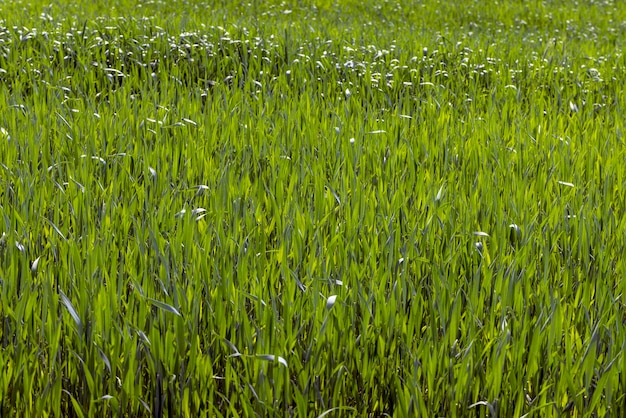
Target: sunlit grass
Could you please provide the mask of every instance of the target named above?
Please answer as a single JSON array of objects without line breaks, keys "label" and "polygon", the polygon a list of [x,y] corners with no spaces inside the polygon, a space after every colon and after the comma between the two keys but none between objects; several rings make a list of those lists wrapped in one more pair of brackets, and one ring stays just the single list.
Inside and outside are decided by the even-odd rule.
[{"label": "sunlit grass", "polygon": [[82,4],[9,2],[0,6],[0,416],[447,416],[623,416],[626,397],[624,273],[625,232],[624,59],[622,54],[626,13],[616,1],[573,4],[564,1],[484,3],[442,2],[311,2],[231,4],[227,2],[124,2]]}]

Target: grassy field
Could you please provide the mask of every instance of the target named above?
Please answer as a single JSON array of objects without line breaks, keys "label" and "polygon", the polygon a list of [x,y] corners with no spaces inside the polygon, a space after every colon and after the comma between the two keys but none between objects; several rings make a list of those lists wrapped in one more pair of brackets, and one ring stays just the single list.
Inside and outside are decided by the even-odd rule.
[{"label": "grassy field", "polygon": [[626,415],[626,264],[626,144],[623,136],[626,117],[626,8],[618,1],[304,1],[114,1],[76,2],[35,0],[0,4],[0,416],[159,416],[257,416],[338,417],[357,416],[618,417]]}]

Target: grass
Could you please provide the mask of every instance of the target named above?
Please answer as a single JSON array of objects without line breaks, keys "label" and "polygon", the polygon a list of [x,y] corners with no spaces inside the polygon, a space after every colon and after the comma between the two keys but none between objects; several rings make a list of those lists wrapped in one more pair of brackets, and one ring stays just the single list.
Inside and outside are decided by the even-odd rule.
[{"label": "grass", "polygon": [[616,1],[389,2],[134,2],[121,1],[85,4],[11,2],[0,6],[0,416],[38,416],[621,416],[626,412],[625,305],[625,239],[624,48],[626,12]]}]

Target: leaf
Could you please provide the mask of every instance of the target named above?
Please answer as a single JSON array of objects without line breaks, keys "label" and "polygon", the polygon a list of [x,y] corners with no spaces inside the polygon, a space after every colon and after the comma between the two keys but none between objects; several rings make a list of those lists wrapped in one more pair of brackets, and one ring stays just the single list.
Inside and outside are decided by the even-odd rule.
[{"label": "leaf", "polygon": [[338,205],[341,205],[341,201],[339,196],[333,188],[329,186],[326,186],[327,189],[331,192],[335,199]]},{"label": "leaf", "polygon": [[202,208],[195,208],[197,209],[193,209],[191,213],[193,216],[197,216],[195,217],[195,221],[198,221],[204,218],[207,214],[207,213],[206,209]]},{"label": "leaf", "polygon": [[229,347],[233,352],[229,357],[237,357],[241,356],[241,354],[237,347],[228,340],[229,339],[223,338],[224,341]]},{"label": "leaf", "polygon": [[325,411],[321,414],[316,417],[318,418],[322,418],[335,411],[337,411],[344,410],[357,412],[355,408],[347,406],[342,406],[340,407],[336,407],[329,409]]},{"label": "leaf", "polygon": [[66,392],[70,397],[71,403],[74,408],[73,413],[74,411],[74,416],[81,418],[85,416],[82,407],[78,401],[70,393],[66,391]]},{"label": "leaf", "polygon": [[36,258],[31,265],[31,272],[34,276],[37,273],[39,262],[41,258],[41,256],[40,256]]},{"label": "leaf", "polygon": [[163,302],[151,298],[147,298],[148,301],[153,305],[167,312],[174,314],[178,316],[182,316],[178,310],[172,306]]},{"label": "leaf", "polygon": [[144,332],[140,330],[136,330],[136,332],[139,337],[143,342],[149,346],[151,345],[151,343],[148,337]]},{"label": "leaf", "polygon": [[258,359],[266,361],[271,362],[277,361],[280,364],[288,368],[288,364],[286,360],[283,357],[270,354],[263,354],[259,355],[255,355]]},{"label": "leaf", "polygon": [[17,241],[15,241],[15,245],[16,247],[20,252],[24,252],[25,251],[25,247],[20,243]]},{"label": "leaf", "polygon": [[327,298],[326,307],[327,310],[330,310],[334,305],[336,301],[337,296],[336,295],[332,295]]},{"label": "leaf", "polygon": [[200,196],[206,193],[209,189],[210,188],[206,185],[199,185],[194,187],[197,189],[195,196],[196,197]]},{"label": "leaf", "polygon": [[109,360],[105,353],[98,347],[97,348],[98,352],[100,357],[103,361],[109,373],[111,373],[111,365]]},{"label": "leaf", "polygon": [[11,138],[11,137],[8,132],[4,127],[0,127],[0,137],[2,137],[6,140],[10,140]]},{"label": "leaf", "polygon": [[48,222],[61,238],[65,241],[67,240],[66,238],[57,226],[51,221],[48,218],[44,217],[43,219]]},{"label": "leaf", "polygon": [[509,237],[510,242],[515,245],[518,245],[520,241],[522,235],[520,227],[516,224],[510,224],[509,226],[510,230]]},{"label": "leaf", "polygon": [[488,409],[492,418],[497,416],[494,406],[490,403],[485,401],[479,401],[469,406],[468,409],[471,409],[476,407],[477,406],[486,406]]},{"label": "leaf", "polygon": [[435,202],[439,202],[441,199],[443,195],[443,191],[444,185],[441,185],[439,189],[435,198]]},{"label": "leaf", "polygon": [[72,318],[76,324],[78,328],[79,334],[83,335],[82,334],[82,322],[76,310],[71,302],[63,292],[59,290],[61,302],[67,310]]},{"label": "leaf", "polygon": [[152,414],[152,411],[150,407],[143,399],[139,398],[139,401],[142,406],[147,410],[148,414]]}]

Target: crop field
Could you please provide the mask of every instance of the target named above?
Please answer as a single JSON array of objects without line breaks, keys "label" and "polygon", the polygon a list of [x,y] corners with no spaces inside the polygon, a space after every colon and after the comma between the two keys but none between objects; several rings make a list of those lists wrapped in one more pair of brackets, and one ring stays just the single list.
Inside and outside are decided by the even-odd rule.
[{"label": "crop field", "polygon": [[617,0],[262,1],[126,0],[80,2],[31,0],[0,3],[0,417],[221,417],[410,417],[593,417],[626,415],[626,134],[626,8]]}]

